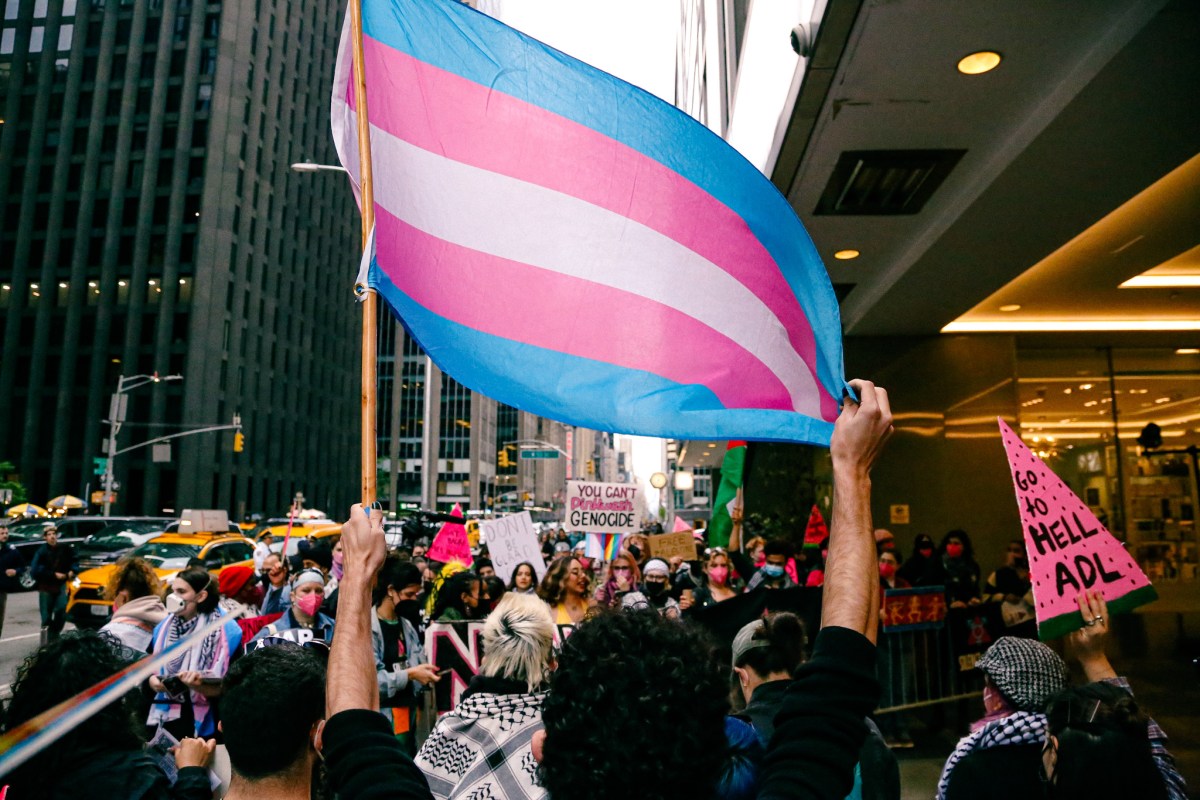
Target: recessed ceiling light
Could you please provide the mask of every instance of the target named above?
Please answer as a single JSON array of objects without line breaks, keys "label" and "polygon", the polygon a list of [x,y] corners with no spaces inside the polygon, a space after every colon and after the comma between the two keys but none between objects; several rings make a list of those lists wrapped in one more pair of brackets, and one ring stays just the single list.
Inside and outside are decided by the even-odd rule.
[{"label": "recessed ceiling light", "polygon": [[834,257],[838,260],[851,260],[860,256],[860,251],[853,249],[844,249],[835,252]]},{"label": "recessed ceiling light", "polygon": [[983,74],[990,71],[999,65],[1002,59],[999,53],[992,51],[978,51],[962,58],[957,64],[957,68],[960,73],[971,75]]},{"label": "recessed ceiling light", "polygon": [[955,320],[942,328],[941,333],[1048,332],[1089,331],[1189,331],[1200,330],[1200,319],[1138,319],[1134,320],[992,320]]},{"label": "recessed ceiling light", "polygon": [[1200,354],[1200,348],[1180,348],[1175,351],[1175,354],[1180,355],[1191,355]]},{"label": "recessed ceiling light", "polygon": [[1022,306],[1019,304],[1007,304],[999,307],[1000,312],[1014,312],[1020,310]]},{"label": "recessed ceiling light", "polygon": [[1081,384],[1079,386],[1079,390],[1089,390],[1093,388],[1093,384],[1089,383]]}]

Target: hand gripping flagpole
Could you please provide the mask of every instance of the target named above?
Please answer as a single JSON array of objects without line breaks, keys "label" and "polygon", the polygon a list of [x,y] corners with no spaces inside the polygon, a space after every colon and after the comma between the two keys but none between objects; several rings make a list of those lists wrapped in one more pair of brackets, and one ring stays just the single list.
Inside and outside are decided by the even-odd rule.
[{"label": "hand gripping flagpole", "polygon": [[[376,419],[377,391],[377,293],[365,285],[360,288],[362,294],[361,401],[361,500],[364,507],[374,503],[377,495]],[[362,0],[349,0],[354,90],[356,113],[362,209],[362,244],[365,252],[374,224],[374,197],[363,41]]]}]

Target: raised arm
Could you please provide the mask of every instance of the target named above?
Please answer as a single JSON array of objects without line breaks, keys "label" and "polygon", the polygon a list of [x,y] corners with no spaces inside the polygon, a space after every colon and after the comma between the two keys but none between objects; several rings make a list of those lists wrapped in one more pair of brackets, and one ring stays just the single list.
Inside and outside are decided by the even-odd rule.
[{"label": "raised arm", "polygon": [[835,425],[831,443],[834,491],[828,558],[825,576],[822,621],[822,627],[842,627],[862,633],[871,643],[875,643],[880,605],[875,546],[870,505],[870,470],[892,432],[892,416],[886,391],[867,381],[857,380],[850,383],[859,394],[859,403],[848,399]]}]

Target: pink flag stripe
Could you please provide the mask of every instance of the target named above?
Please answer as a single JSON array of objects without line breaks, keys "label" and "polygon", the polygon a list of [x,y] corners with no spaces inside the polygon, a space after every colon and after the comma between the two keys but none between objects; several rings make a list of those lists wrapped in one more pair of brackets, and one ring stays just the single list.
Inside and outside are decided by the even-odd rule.
[{"label": "pink flag stripe", "polygon": [[[695,375],[709,376],[704,385],[727,407],[793,410],[790,395],[780,380],[754,355],[725,336],[689,316],[661,303],[599,284],[465,248],[419,231],[380,206],[376,218],[376,246],[379,253],[404,254],[396,259],[381,259],[381,263],[403,263],[404,269],[386,272],[398,289],[435,314],[484,333],[559,352],[648,372],[679,383],[696,384]],[[658,329],[673,331],[667,339],[629,344],[625,338],[638,335],[613,323],[613,309],[620,309],[623,318],[659,319]],[[564,313],[563,298],[578,298],[574,306]],[[474,298],[479,286],[487,286],[484,297]],[[559,321],[570,324],[569,331],[556,326]]]},{"label": "pink flag stripe", "polygon": [[[752,291],[785,327],[792,345],[816,380],[815,340],[808,319],[773,259],[739,216],[708,193],[670,169],[607,136],[541,108],[417,60],[367,36],[363,39],[368,75],[387,75],[387,80],[372,84],[371,123],[414,145],[457,161],[555,190],[625,216],[671,238],[724,270]],[[822,395],[822,410],[830,409],[836,415],[837,403],[816,379]],[[389,92],[393,86],[419,87],[419,95]],[[353,82],[349,83],[347,100],[353,109]],[[496,136],[497,130],[511,130],[520,135]],[[413,113],[413,104],[422,105],[424,113]]]}]

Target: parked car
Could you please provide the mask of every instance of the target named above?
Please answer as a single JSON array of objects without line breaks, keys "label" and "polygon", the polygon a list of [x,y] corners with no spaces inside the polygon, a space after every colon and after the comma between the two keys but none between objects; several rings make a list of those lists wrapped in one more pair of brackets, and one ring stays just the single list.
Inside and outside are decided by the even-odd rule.
[{"label": "parked car", "polygon": [[[155,537],[130,551],[128,555],[143,558],[153,567],[160,580],[168,583],[187,566],[188,561],[193,558],[201,558],[216,579],[224,568],[238,564],[252,566],[253,542],[241,535],[223,532],[167,533]],[[104,597],[104,590],[116,564],[108,564],[83,572],[70,583],[67,610],[68,618],[80,628],[97,628],[106,623],[111,614],[111,598]]]},{"label": "parked car", "polygon": [[160,522],[133,522],[115,524],[94,535],[90,536],[81,543],[75,546],[76,562],[80,571],[114,563],[138,546],[164,533],[164,524]]},{"label": "parked car", "polygon": [[72,545],[78,556],[80,547],[88,537],[97,534],[114,525],[154,524],[161,530],[172,519],[165,517],[125,517],[75,516],[56,519],[40,519],[13,524],[9,528],[10,536],[9,541],[20,553],[26,564],[26,569],[20,577],[20,584],[24,590],[33,590],[35,582],[29,571],[36,551],[43,543],[43,525],[52,521],[58,530],[59,543]]}]

